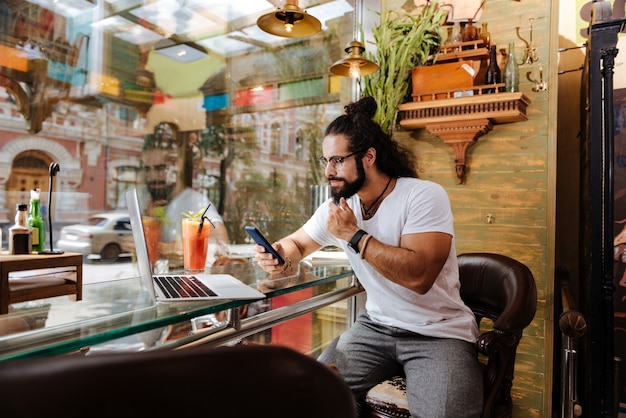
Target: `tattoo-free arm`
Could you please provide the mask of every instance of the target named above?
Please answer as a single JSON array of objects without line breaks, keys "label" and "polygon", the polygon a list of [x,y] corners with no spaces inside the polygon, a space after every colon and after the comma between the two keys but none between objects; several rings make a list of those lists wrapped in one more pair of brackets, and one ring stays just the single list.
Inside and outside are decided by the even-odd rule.
[{"label": "tattoo-free arm", "polygon": [[[402,235],[399,247],[390,246],[378,241],[373,235],[368,242],[364,257],[379,273],[394,282],[420,294],[424,294],[429,290],[440,273],[447,259],[452,243],[452,236],[439,232]],[[365,239],[360,239],[359,248],[363,246]]]}]

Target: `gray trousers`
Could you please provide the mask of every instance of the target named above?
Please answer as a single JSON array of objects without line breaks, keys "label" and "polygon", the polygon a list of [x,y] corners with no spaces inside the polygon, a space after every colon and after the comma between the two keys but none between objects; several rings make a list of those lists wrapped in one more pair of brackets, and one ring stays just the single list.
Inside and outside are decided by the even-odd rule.
[{"label": "gray trousers", "polygon": [[479,417],[482,411],[483,395],[482,374],[474,345],[461,340],[426,337],[419,334],[396,328],[385,326],[372,322],[366,312],[362,310],[353,326],[336,339],[331,344],[318,358],[322,363],[335,365],[354,393],[357,402],[362,401],[368,390],[377,384],[393,376],[405,374],[407,382],[407,398],[412,418],[422,418]]}]

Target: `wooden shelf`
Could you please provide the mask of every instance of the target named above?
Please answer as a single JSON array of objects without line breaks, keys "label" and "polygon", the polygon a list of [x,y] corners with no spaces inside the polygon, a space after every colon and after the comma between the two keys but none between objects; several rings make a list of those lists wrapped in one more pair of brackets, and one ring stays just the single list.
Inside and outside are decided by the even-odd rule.
[{"label": "wooden shelf", "polygon": [[[476,86],[460,91],[460,95],[471,92],[472,96],[452,97],[458,92],[450,91],[446,92],[449,98],[433,100],[423,100],[405,103],[398,106],[401,127],[408,130],[425,128],[431,133],[437,136],[454,149],[455,155],[456,174],[459,184],[463,183],[466,173],[466,151],[478,138],[491,130],[493,124],[507,123],[527,120],[526,110],[531,100],[521,92],[510,93],[484,93],[494,86]],[[428,94],[434,94],[443,92],[433,92]]]},{"label": "wooden shelf", "polygon": [[[493,87],[483,85],[465,89],[458,93],[463,94],[470,92],[482,92],[471,96],[453,97],[445,99],[415,101],[402,104],[398,106],[401,127],[407,130],[425,128],[429,123],[452,122],[484,118],[489,119],[493,124],[523,121],[527,120],[526,110],[531,100],[521,92],[509,93],[482,93],[485,89]],[[454,91],[427,92],[421,96],[446,93],[450,96],[455,95]]]},{"label": "wooden shelf", "polygon": [[441,45],[439,53],[434,57],[433,55],[431,61],[436,58],[436,63],[441,63],[451,61],[474,59],[488,59],[489,53],[488,49],[482,40],[475,40],[477,41],[472,41],[457,43],[448,43]]}]

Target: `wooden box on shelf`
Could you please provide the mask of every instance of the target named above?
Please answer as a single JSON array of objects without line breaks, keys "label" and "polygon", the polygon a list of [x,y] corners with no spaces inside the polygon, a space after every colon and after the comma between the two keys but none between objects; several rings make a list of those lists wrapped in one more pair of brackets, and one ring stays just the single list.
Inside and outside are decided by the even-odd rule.
[{"label": "wooden box on shelf", "polygon": [[425,96],[424,93],[443,91],[455,89],[461,90],[470,89],[474,86],[474,78],[480,67],[480,61],[463,61],[438,64],[427,66],[420,66],[413,69],[412,74],[412,98],[421,97],[425,100],[446,98],[445,96],[436,94]]},{"label": "wooden box on shelf", "polygon": [[442,44],[436,58],[437,63],[468,59],[479,60],[487,60],[489,53],[488,49],[482,40],[471,41],[456,43],[446,43]]},{"label": "wooden box on shelf", "polygon": [[485,77],[488,60],[488,51],[482,40],[457,43],[448,43],[442,45],[438,54],[429,60],[429,65],[415,67],[412,72],[412,96],[414,101],[435,100],[450,98],[446,95],[446,91],[459,91],[470,90],[475,86],[482,83]]},{"label": "wooden box on shelf", "polygon": [[72,300],[82,300],[82,268],[83,258],[81,254],[70,253],[43,255],[36,254],[10,255],[5,252],[0,254],[0,314],[8,313],[10,304],[65,295],[69,295]]}]

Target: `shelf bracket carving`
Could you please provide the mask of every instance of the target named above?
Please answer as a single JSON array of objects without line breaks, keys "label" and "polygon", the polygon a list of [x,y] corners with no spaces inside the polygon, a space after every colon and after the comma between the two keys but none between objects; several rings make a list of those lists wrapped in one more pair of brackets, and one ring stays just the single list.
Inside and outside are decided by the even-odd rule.
[{"label": "shelf bracket carving", "polygon": [[467,120],[455,122],[448,122],[430,123],[426,125],[426,129],[432,134],[440,138],[446,144],[453,148],[455,155],[455,165],[457,180],[458,184],[463,184],[466,172],[466,160],[467,150],[477,141],[479,137],[492,130],[492,125],[489,119],[477,119],[473,120]]},{"label": "shelf bracket carving", "polygon": [[[468,148],[476,142],[479,137],[491,131],[495,124],[518,122],[528,120],[526,110],[531,101],[522,92],[499,92],[491,94],[483,94],[484,88],[489,86],[473,86],[473,95],[462,97],[452,97],[454,91],[445,92],[448,98],[432,100],[422,100],[420,96],[415,101],[402,104],[398,106],[401,127],[408,130],[425,128],[428,132],[438,137],[453,148],[455,153],[455,167],[458,184],[463,184],[467,170],[467,162],[466,157]],[[432,93],[424,93],[423,97],[428,96]]]}]

